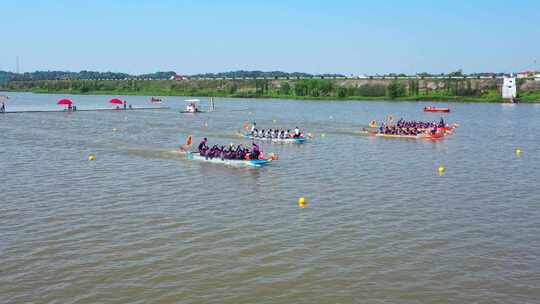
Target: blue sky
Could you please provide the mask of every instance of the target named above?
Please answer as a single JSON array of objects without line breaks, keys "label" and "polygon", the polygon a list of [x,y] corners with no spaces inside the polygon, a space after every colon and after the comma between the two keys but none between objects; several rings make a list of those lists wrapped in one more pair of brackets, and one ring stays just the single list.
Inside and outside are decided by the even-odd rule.
[{"label": "blue sky", "polygon": [[170,70],[185,74],[246,69],[296,71],[315,73],[373,74],[382,73],[448,72],[462,69],[466,72],[507,72],[528,69],[540,69],[540,0],[501,0],[394,0],[382,1],[326,0],[219,1],[203,0],[192,1],[110,0],[1,0],[0,70],[15,70],[15,57],[20,56],[21,71],[47,70],[90,70],[141,73]]}]

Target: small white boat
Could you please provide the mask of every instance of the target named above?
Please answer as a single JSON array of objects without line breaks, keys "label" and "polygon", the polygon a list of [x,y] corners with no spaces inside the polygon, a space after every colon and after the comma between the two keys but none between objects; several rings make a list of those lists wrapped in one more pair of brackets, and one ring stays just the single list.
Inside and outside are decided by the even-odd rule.
[{"label": "small white boat", "polygon": [[203,111],[199,110],[198,105],[198,103],[201,101],[198,99],[187,99],[189,100],[184,100],[189,103],[186,106],[186,110],[182,111],[179,112],[183,113],[203,113]]}]

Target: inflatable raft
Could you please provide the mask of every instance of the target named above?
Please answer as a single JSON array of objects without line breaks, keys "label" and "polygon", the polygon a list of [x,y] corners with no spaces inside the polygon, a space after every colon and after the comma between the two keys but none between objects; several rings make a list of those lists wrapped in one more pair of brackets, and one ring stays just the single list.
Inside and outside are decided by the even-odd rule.
[{"label": "inflatable raft", "polygon": [[450,111],[450,109],[448,108],[440,108],[434,107],[428,106],[430,107],[424,107],[423,111],[426,112],[438,112],[449,113]]}]

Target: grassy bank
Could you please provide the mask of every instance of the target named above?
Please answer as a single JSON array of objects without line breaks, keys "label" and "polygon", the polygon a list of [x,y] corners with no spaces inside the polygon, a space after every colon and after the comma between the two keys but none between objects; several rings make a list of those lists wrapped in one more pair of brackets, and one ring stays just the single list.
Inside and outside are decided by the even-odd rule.
[{"label": "grassy bank", "polygon": [[[160,90],[149,90],[137,91],[115,90],[83,91],[77,90],[58,90],[52,91],[40,89],[30,90],[22,90],[0,89],[4,91],[19,92],[29,92],[39,94],[62,94],[85,95],[117,95],[140,96],[183,96],[206,97],[250,98],[265,99],[281,99],[304,100],[332,100],[355,101],[425,101],[448,102],[470,102],[501,103],[505,101],[499,96],[488,95],[479,97],[469,96],[454,96],[438,94],[432,95],[401,96],[392,98],[386,96],[348,96],[344,97],[334,96],[304,96],[271,94],[266,94],[262,95],[249,92],[243,93],[228,94],[221,92],[206,92],[202,91],[194,92],[175,92]],[[525,95],[527,96],[520,101],[527,102],[540,102],[540,91]]]},{"label": "grassy bank", "polygon": [[[121,80],[57,80],[13,81],[0,86],[0,90],[22,92],[65,94],[118,95],[163,96],[186,96],[248,98],[268,98],[312,100],[378,100],[411,101],[476,102],[484,102],[499,103],[503,101],[497,88],[493,85],[481,88],[475,87],[463,80],[449,80],[435,89],[431,89],[427,86],[410,80],[406,82],[391,81],[385,84],[377,83],[370,83],[356,86],[341,82],[317,79],[308,79],[295,81],[249,80],[230,80],[169,81]],[[521,102],[540,102],[540,91],[521,92]]]}]

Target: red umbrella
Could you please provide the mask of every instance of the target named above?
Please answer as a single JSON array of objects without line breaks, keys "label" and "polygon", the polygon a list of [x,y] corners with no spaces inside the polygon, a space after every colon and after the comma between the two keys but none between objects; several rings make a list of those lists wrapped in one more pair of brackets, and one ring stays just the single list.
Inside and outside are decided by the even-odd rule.
[{"label": "red umbrella", "polygon": [[73,102],[69,99],[62,99],[58,101],[57,104],[60,105],[68,105],[68,106],[73,104]]},{"label": "red umbrella", "polygon": [[117,98],[113,98],[115,99],[111,99],[110,102],[112,104],[120,104],[120,105],[124,103],[123,101]]}]

